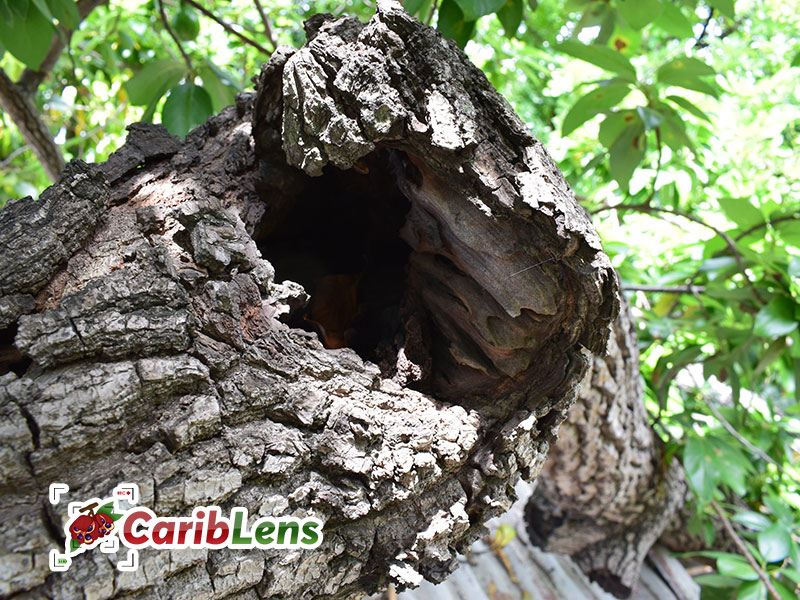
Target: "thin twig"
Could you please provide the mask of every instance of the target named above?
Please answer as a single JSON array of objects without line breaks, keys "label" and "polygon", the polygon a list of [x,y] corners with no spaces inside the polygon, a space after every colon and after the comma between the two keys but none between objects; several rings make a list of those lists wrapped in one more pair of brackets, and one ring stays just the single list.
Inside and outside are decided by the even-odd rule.
[{"label": "thin twig", "polygon": [[800,213],[794,213],[786,215],[773,219],[767,220],[751,227],[736,236],[735,241],[738,241],[758,230],[781,222],[800,219]]},{"label": "thin twig", "polygon": [[432,22],[433,17],[437,9],[438,1],[439,0],[433,0],[433,2],[431,10],[426,21],[426,25],[430,26]]},{"label": "thin twig", "polygon": [[746,271],[742,258],[734,242],[727,233],[695,216],[687,213],[666,208],[651,206],[645,203],[637,204],[622,204],[604,206],[592,212],[592,215],[609,210],[630,210],[649,214],[653,213],[668,214],[681,217],[701,225],[711,230],[721,237],[732,252],[741,273],[752,290],[756,298],[763,303],[765,303]]},{"label": "thin twig", "polygon": [[781,474],[785,474],[783,467],[758,447],[754,446],[751,442],[742,436],[721,414],[711,398],[707,398],[706,404],[715,417],[732,436],[749,450],[767,462],[775,466]]},{"label": "thin twig", "polygon": [[271,52],[258,43],[232,28],[229,24],[226,23],[207,9],[194,0],[184,0],[184,1],[221,26],[225,30],[241,39],[245,43],[255,48],[267,56],[271,56]]},{"label": "thin twig", "polygon": [[703,25],[703,27],[699,35],[695,40],[695,47],[699,45],[707,33],[708,27],[713,16],[714,9],[710,7],[708,15]]},{"label": "thin twig", "polygon": [[25,151],[30,149],[28,145],[26,144],[19,147],[13,151],[4,159],[0,163],[0,169],[4,168],[8,164],[15,158],[20,154]]},{"label": "thin twig", "polygon": [[653,293],[665,293],[688,294],[694,295],[698,293],[705,293],[705,286],[699,286],[690,285],[680,286],[662,286],[640,285],[625,285],[621,287],[625,291],[637,291]]},{"label": "thin twig", "polygon": [[657,142],[657,150],[658,148],[656,171],[655,175],[653,179],[651,192],[647,198],[644,203],[649,205],[654,197],[656,192],[656,188],[657,180],[659,176],[661,168],[662,150],[662,143],[660,131],[660,128],[657,127],[655,130]]},{"label": "thin twig", "polygon": [[261,4],[260,0],[254,0],[256,6],[258,11],[264,28],[265,34],[271,45],[274,50],[277,46],[269,19]]},{"label": "thin twig", "polygon": [[163,4],[163,0],[157,0],[158,8],[162,22],[166,30],[177,46],[188,68],[189,72],[193,72],[194,71],[191,60],[185,51],[179,39],[169,24]]},{"label": "thin twig", "polygon": [[764,584],[773,600],[781,600],[769,577],[760,566],[750,552],[741,537],[737,534],[730,521],[716,501],[712,499],[711,504],[721,521],[726,532],[731,539],[738,550],[745,558]]}]

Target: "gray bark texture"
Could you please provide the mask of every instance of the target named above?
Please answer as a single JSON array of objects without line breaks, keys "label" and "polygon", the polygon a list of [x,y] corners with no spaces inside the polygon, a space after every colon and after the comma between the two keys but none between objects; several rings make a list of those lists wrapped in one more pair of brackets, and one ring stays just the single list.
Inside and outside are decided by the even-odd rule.
[{"label": "gray bark texture", "polygon": [[[547,152],[457,46],[406,14],[398,2],[381,0],[370,22],[320,15],[307,22],[308,43],[299,50],[279,48],[257,77],[257,88],[180,140],[151,124],[131,124],[126,144],[101,165],[73,161],[39,200],[15,200],[0,212],[0,325],[4,371],[0,389],[0,595],[40,598],[357,598],[393,583],[399,588],[445,579],[488,519],[509,509],[516,480],[536,478],[558,426],[567,415],[592,353],[603,353],[618,306],[616,277],[591,225]],[[138,572],[118,572],[115,555],[90,550],[76,557],[67,573],[50,573],[47,552],[60,546],[67,501],[107,496],[121,480],[139,483],[143,503],[160,515],[188,516],[197,505],[245,506],[251,515],[316,517],[324,521],[324,543],[314,551],[142,550]],[[70,485],[68,500],[52,506],[46,497],[51,481]]]},{"label": "gray bark texture", "polygon": [[607,355],[594,357],[581,386],[578,398],[558,432],[558,441],[552,446],[526,510],[529,535],[535,543],[548,551],[571,555],[583,571],[604,588],[618,597],[629,597],[638,579],[642,563],[654,542],[663,535],[662,541],[673,548],[687,550],[698,542],[685,532],[690,496],[683,469],[678,460],[665,461],[663,445],[651,427],[644,403],[635,325],[628,303],[624,299],[609,342]]}]

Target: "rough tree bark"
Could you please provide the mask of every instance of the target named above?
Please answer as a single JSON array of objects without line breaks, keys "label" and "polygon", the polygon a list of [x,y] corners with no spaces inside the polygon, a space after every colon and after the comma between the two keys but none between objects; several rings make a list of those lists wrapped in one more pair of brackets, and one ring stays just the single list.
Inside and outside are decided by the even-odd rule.
[{"label": "rough tree bark", "polygon": [[[617,308],[617,280],[593,230],[548,153],[455,45],[407,15],[397,1],[381,0],[369,24],[321,15],[307,22],[308,43],[298,51],[280,47],[257,79],[257,95],[247,94],[180,141],[154,125],[132,124],[126,145],[100,165],[72,162],[38,201],[14,200],[0,214],[0,324],[6,373],[1,380],[2,443],[0,460],[0,594],[66,598],[356,598],[392,582],[400,588],[446,577],[456,565],[455,556],[482,532],[485,521],[510,507],[517,478],[536,478],[556,429],[573,401],[591,353],[603,353]],[[67,502],[51,506],[46,491],[54,480],[71,485],[68,500],[107,495],[120,480],[139,483],[143,503],[163,515],[188,515],[196,505],[246,506],[251,515],[313,515],[324,521],[324,543],[315,551],[143,551],[137,572],[114,572],[115,556],[93,551],[79,555],[67,573],[49,573],[46,553],[58,545]]]},{"label": "rough tree bark", "polygon": [[627,301],[623,301],[609,342],[608,355],[594,357],[581,386],[578,398],[558,432],[558,441],[551,449],[526,510],[529,535],[533,541],[548,551],[571,555],[584,572],[608,591],[622,598],[629,596],[638,578],[643,560],[654,542],[661,537],[668,546],[686,550],[698,544],[684,532],[688,514],[684,510],[690,498],[684,472],[678,460],[665,461],[663,445],[649,424],[639,370],[639,355],[634,321]]}]

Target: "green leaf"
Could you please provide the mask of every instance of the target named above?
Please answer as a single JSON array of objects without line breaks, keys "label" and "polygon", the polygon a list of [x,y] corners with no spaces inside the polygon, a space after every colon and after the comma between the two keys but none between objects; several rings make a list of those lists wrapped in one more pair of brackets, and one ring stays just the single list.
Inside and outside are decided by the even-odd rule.
[{"label": "green leaf", "polygon": [[767,591],[766,587],[762,581],[757,580],[744,583],[740,588],[736,597],[737,600],[767,600]]},{"label": "green leaf", "polygon": [[30,5],[30,0],[6,0],[7,4],[14,16],[24,20],[28,17]]},{"label": "green leaf", "polygon": [[603,46],[586,45],[581,43],[571,41],[567,41],[555,46],[556,49],[581,60],[588,62],[606,70],[628,76],[625,78],[635,82],[636,75],[636,71],[629,59],[619,52]]},{"label": "green leaf", "polygon": [[693,579],[703,587],[722,588],[722,589],[739,587],[741,584],[741,580],[732,577],[715,574],[709,574],[705,575],[699,575]]},{"label": "green leaf", "polygon": [[410,14],[416,16],[421,8],[425,4],[425,0],[408,0],[403,3],[403,8]]},{"label": "green leaf", "polygon": [[705,112],[689,101],[682,97],[672,95],[667,97],[667,99],[699,118],[711,123],[711,120]]},{"label": "green leaf", "polygon": [[610,171],[612,176],[618,183],[622,190],[627,190],[630,179],[634,171],[641,161],[644,155],[646,143],[643,125],[639,122],[624,128],[619,137],[610,148]]},{"label": "green leaf", "polygon": [[719,203],[725,216],[742,228],[746,229],[753,225],[764,222],[764,217],[760,210],[753,205],[748,198],[720,198]]},{"label": "green leaf", "polygon": [[203,82],[203,87],[208,93],[211,99],[213,111],[217,113],[227,106],[232,105],[235,101],[235,95],[238,90],[230,83],[231,78],[226,76],[218,69],[209,63],[198,68],[198,73]]},{"label": "green leaf", "polygon": [[579,99],[565,116],[562,126],[562,136],[567,136],[585,122],[603,110],[613,107],[626,97],[631,90],[628,83],[613,83],[606,85],[601,85]]},{"label": "green leaf", "polygon": [[735,13],[734,0],[708,0],[708,4],[720,11],[723,15],[731,19],[735,19]]},{"label": "green leaf", "polygon": [[662,141],[668,145],[672,150],[676,151],[685,146],[689,147],[693,152],[694,148],[692,142],[688,136],[683,122],[677,114],[669,112],[664,115],[664,120],[661,126]]},{"label": "green leaf", "polygon": [[[12,54],[27,66],[36,71],[49,50],[51,40],[55,30],[50,21],[31,3],[25,11],[26,16],[22,17],[18,12],[12,11],[16,13],[10,22],[0,19],[0,43]],[[9,6],[13,9],[15,4],[9,2]]]},{"label": "green leaf", "polygon": [[750,581],[758,580],[758,574],[743,557],[733,554],[726,554],[717,558],[717,569],[720,574],[726,576],[734,577],[741,580]]},{"label": "green leaf", "polygon": [[50,11],[50,10],[47,4],[44,0],[30,0],[33,4],[42,14],[49,22],[52,22],[54,18]]},{"label": "green leaf", "polygon": [[776,523],[767,529],[760,532],[757,538],[759,551],[766,562],[776,562],[781,561],[789,555],[792,541],[789,531],[781,524]]},{"label": "green leaf", "polygon": [[691,437],[684,448],[684,465],[690,484],[696,495],[701,506],[706,504],[711,500],[719,478],[718,468],[712,457],[714,449],[704,438]]},{"label": "green leaf", "polygon": [[475,26],[475,20],[469,21],[465,20],[462,10],[453,0],[442,0],[438,13],[437,28],[445,38],[453,39],[462,50],[473,34]]},{"label": "green leaf", "polygon": [[77,28],[80,22],[80,17],[77,8],[77,4],[72,0],[47,0],[52,15],[63,25],[67,28],[73,30]]},{"label": "green leaf", "polygon": [[634,29],[640,29],[654,20],[660,15],[663,8],[660,0],[617,0],[617,9],[622,18]]},{"label": "green leaf", "polygon": [[620,136],[625,127],[637,123],[641,124],[640,118],[636,112],[632,110],[625,110],[613,112],[607,115],[600,125],[598,139],[606,148],[610,149]]},{"label": "green leaf", "polygon": [[508,0],[497,13],[497,15],[503,27],[506,37],[513,37],[516,33],[522,21],[523,15],[523,0]]},{"label": "green leaf", "polygon": [[742,510],[733,516],[731,520],[744,526],[754,531],[762,531],[772,526],[773,522],[766,516],[752,511]]},{"label": "green leaf", "polygon": [[71,553],[78,549],[81,545],[79,541],[71,538],[70,543],[70,553]]},{"label": "green leaf", "polygon": [[779,223],[776,227],[782,240],[788,244],[800,248],[800,221],[787,221]]},{"label": "green leaf", "polygon": [[506,0],[455,0],[455,2],[460,8],[463,14],[465,21],[473,21],[483,16],[497,12],[505,4]]},{"label": "green leaf", "polygon": [[175,58],[164,58],[149,63],[124,84],[131,104],[147,106],[160,99],[167,90],[175,86],[186,74],[186,64]]},{"label": "green leaf", "polygon": [[795,592],[790,590],[782,583],[773,577],[772,578],[772,583],[782,600],[797,600],[798,596]]},{"label": "green leaf", "polygon": [[668,33],[682,39],[693,37],[693,31],[692,24],[689,20],[683,13],[677,3],[668,1],[662,4],[663,11],[655,21],[656,25]]},{"label": "green leaf", "polygon": [[696,58],[685,56],[681,56],[670,61],[664,64],[658,69],[657,74],[659,80],[663,80],[663,77],[675,75],[688,76],[713,76],[717,73],[713,68],[706,63]]},{"label": "green leaf", "polygon": [[170,133],[183,137],[193,128],[205,122],[212,113],[212,101],[207,91],[193,83],[184,83],[172,89],[162,109],[162,122],[167,128]]},{"label": "green leaf", "polygon": [[777,296],[760,310],[756,316],[754,326],[754,333],[760,336],[769,338],[786,335],[797,329],[798,323],[795,317],[795,304],[790,298],[783,296]]},{"label": "green leaf", "polygon": [[663,120],[663,116],[654,110],[643,106],[640,106],[636,109],[645,127],[645,130],[649,131],[659,126]]},{"label": "green leaf", "polygon": [[716,86],[701,78],[713,76],[717,73],[714,69],[699,59],[684,56],[672,60],[660,67],[657,72],[657,77],[660,82],[669,85],[673,85],[701,92],[719,98],[719,90]]},{"label": "green leaf", "polygon": [[[7,4],[6,0],[0,0],[0,21],[6,22],[10,22],[12,18],[12,14]],[[4,50],[1,44],[0,47],[0,56],[1,58]]]}]

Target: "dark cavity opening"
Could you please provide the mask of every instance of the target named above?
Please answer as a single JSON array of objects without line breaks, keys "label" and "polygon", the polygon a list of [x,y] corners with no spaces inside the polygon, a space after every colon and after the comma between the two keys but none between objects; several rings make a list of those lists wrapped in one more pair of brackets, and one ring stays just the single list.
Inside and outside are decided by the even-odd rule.
[{"label": "dark cavity opening", "polygon": [[0,330],[0,376],[12,372],[21,377],[26,371],[32,362],[32,359],[22,354],[14,345],[14,341],[17,333],[17,328],[15,324],[5,329]]},{"label": "dark cavity opening", "polygon": [[273,190],[264,196],[268,206],[258,242],[262,255],[274,265],[277,283],[288,280],[301,284],[311,298],[307,304],[285,316],[284,320],[291,326],[316,333],[326,348],[350,347],[364,359],[378,364],[386,376],[393,375],[399,347],[405,334],[408,308],[408,265],[411,249],[399,236],[411,206],[396,184],[395,169],[406,168],[403,157],[394,151],[382,147],[360,161],[354,168],[344,171],[329,164],[319,178],[304,177],[291,193]]}]

